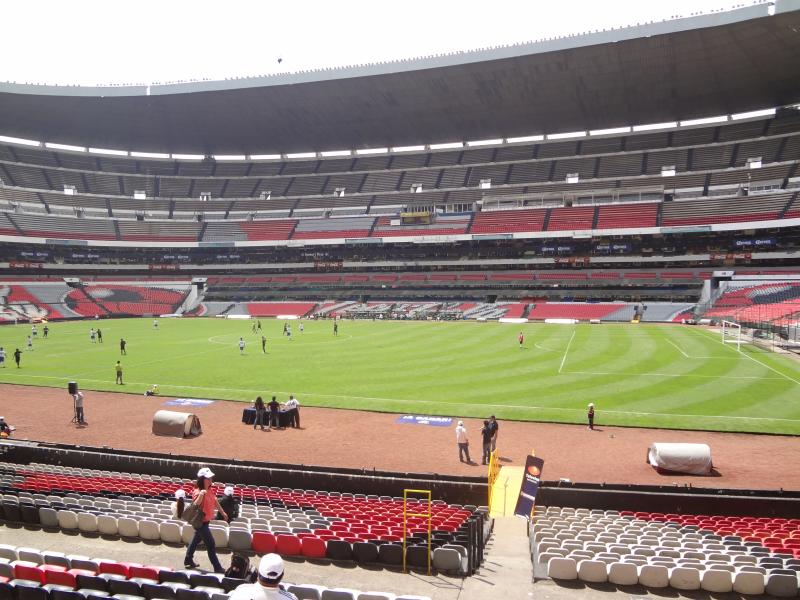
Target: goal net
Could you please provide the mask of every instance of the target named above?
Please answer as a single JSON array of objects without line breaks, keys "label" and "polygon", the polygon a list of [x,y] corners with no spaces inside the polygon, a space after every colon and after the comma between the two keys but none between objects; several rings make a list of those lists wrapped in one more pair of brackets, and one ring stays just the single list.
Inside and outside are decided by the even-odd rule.
[{"label": "goal net", "polygon": [[721,328],[722,344],[735,344],[737,351],[741,350],[742,337],[741,336],[741,327],[739,324],[729,321],[723,320],[721,324]]}]

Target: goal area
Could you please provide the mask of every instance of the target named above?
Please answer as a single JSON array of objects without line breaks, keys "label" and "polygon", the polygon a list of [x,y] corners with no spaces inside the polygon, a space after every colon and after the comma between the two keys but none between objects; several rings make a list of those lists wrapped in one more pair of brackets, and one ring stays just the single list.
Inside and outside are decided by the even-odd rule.
[{"label": "goal area", "polygon": [[741,351],[742,335],[742,330],[741,325],[731,321],[723,320],[721,323],[721,340],[723,344],[735,344],[737,351]]}]

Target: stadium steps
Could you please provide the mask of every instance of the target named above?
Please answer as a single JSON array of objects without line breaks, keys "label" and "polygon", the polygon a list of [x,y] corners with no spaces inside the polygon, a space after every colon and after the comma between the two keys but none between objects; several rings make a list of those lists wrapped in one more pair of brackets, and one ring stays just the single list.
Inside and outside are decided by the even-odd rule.
[{"label": "stadium steps", "polygon": [[548,208],[545,213],[544,219],[542,225],[541,231],[546,231],[548,230],[551,213],[552,209]]},{"label": "stadium steps", "polygon": [[[115,237],[118,241],[122,239],[118,221],[117,219],[112,220],[114,228],[115,233]],[[109,205],[109,211],[111,210]]]},{"label": "stadium steps", "polygon": [[[101,312],[108,315],[112,315],[112,312],[108,308],[98,301],[87,292],[85,287],[79,287],[79,292],[90,302],[98,307]],[[114,221],[115,228],[118,222]],[[117,235],[119,232],[117,229]]]},{"label": "stadium steps", "polygon": [[49,204],[45,199],[41,193],[37,192],[37,196],[44,206],[47,213],[49,214],[52,212]]},{"label": "stadium steps", "polygon": [[[110,218],[114,217],[110,199],[106,198],[105,200],[107,213]],[[119,235],[117,235],[117,239],[119,239]]]},{"label": "stadium steps", "polygon": [[206,230],[208,226],[208,223],[204,221],[202,224],[197,237],[197,241],[201,241],[203,238]]},{"label": "stadium steps", "polygon": [[800,165],[799,163],[795,162],[791,167],[783,181],[781,187],[782,189],[786,189],[788,185],[789,180],[794,177]]},{"label": "stadium steps", "polygon": [[780,212],[777,218],[783,219],[791,206],[800,194],[800,192],[795,192],[789,199],[783,208]]},{"label": "stadium steps", "polygon": [[476,213],[473,211],[474,212],[470,212],[469,220],[465,228],[464,232],[466,233],[470,233],[474,222]]},{"label": "stadium steps", "polygon": [[169,220],[174,218],[174,211],[176,203],[174,199],[169,200],[168,216]]},{"label": "stadium steps", "polygon": [[656,226],[659,227],[662,225],[663,205],[663,203],[658,203],[657,207],[656,222]]},{"label": "stadium steps", "polygon": [[591,229],[593,230],[597,229],[599,218],[599,208],[595,207],[592,218],[592,222]]},{"label": "stadium steps", "polygon": [[10,213],[6,213],[7,218],[10,223],[12,224],[19,234],[24,236],[25,234],[24,233],[17,223],[15,222]]}]

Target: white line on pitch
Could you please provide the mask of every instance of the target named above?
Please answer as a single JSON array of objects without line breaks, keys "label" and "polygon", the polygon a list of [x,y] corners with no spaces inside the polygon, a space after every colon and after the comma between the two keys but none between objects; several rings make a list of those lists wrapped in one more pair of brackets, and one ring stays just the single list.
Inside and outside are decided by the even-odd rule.
[{"label": "white line on pitch", "polygon": [[[325,398],[329,399],[336,398],[367,402],[379,401],[410,404],[430,404],[438,406],[440,410],[443,405],[475,408],[476,404],[460,402],[453,402],[417,399],[407,399],[355,396],[344,394],[323,394],[296,390],[292,392],[298,397]],[[712,415],[659,413],[615,410],[610,409],[602,411],[606,413],[624,415],[670,417],[701,419],[720,419],[774,421],[795,423],[800,421],[800,419],[793,419],[769,417],[753,417],[729,415]],[[278,394],[289,395],[288,391],[274,390],[262,390],[235,388],[220,388],[164,384],[161,388],[174,388],[190,390],[224,391],[231,392],[244,392],[254,394]],[[574,413],[584,414],[585,409],[579,409],[545,406],[481,403],[480,406],[494,408],[526,409],[544,411]],[[20,377],[47,379],[68,380],[74,378],[70,376],[63,377],[36,375],[26,375],[19,373]],[[105,379],[85,379],[81,381],[108,383]],[[151,383],[135,382],[129,382],[129,385],[138,385],[149,386]],[[162,394],[163,399],[168,399],[170,395]],[[111,391],[125,391],[118,388]],[[14,375],[13,371],[7,375]],[[109,390],[96,390],[101,392]],[[8,384],[12,382],[0,382]]]},{"label": "white line on pitch", "polygon": [[[707,375],[687,373],[635,373],[613,372],[604,372],[570,371],[563,374],[596,375],[604,375],[629,376],[633,377],[638,376],[665,377],[688,377],[701,378],[718,379],[723,376],[717,375]],[[725,379],[744,379],[767,380],[781,380],[777,377],[745,376],[733,376],[725,375]]]},{"label": "white line on pitch", "polygon": [[725,346],[734,352],[770,370],[784,378],[795,383],[795,384],[800,385],[800,381],[789,376],[781,372],[759,360],[740,350],[735,350],[729,346]]},{"label": "white line on pitch", "polygon": [[692,358],[687,354],[682,350],[682,349],[669,339],[666,339],[666,341],[678,350],[683,356],[687,358]]},{"label": "white line on pitch", "polygon": [[576,330],[573,330],[572,334],[569,341],[564,353],[558,372],[559,373],[561,373],[567,357],[568,352],[570,348],[572,342],[575,336]]}]

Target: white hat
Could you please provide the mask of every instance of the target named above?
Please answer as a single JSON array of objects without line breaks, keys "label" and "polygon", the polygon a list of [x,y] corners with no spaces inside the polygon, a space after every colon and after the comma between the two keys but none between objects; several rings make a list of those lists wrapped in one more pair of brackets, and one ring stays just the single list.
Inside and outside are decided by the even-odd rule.
[{"label": "white hat", "polygon": [[224,489],[224,495],[229,496],[233,496],[234,492],[234,488],[231,486],[226,486]]},{"label": "white hat", "polygon": [[0,420],[4,420],[4,416],[0,416]]},{"label": "white hat", "polygon": [[174,495],[176,499],[185,498],[186,494],[185,490],[181,489],[177,489],[174,494]]},{"label": "white hat", "polygon": [[258,568],[258,573],[260,577],[269,580],[279,579],[284,573],[284,564],[282,558],[277,554],[271,553],[263,556],[260,561]]},{"label": "white hat", "polygon": [[458,426],[463,426],[463,421],[458,421]]},{"label": "white hat", "polygon": [[199,470],[197,474],[197,477],[213,478],[214,474],[209,468],[205,467]]},{"label": "white hat", "polygon": [[594,407],[594,403],[590,403],[589,402],[588,407]]}]

